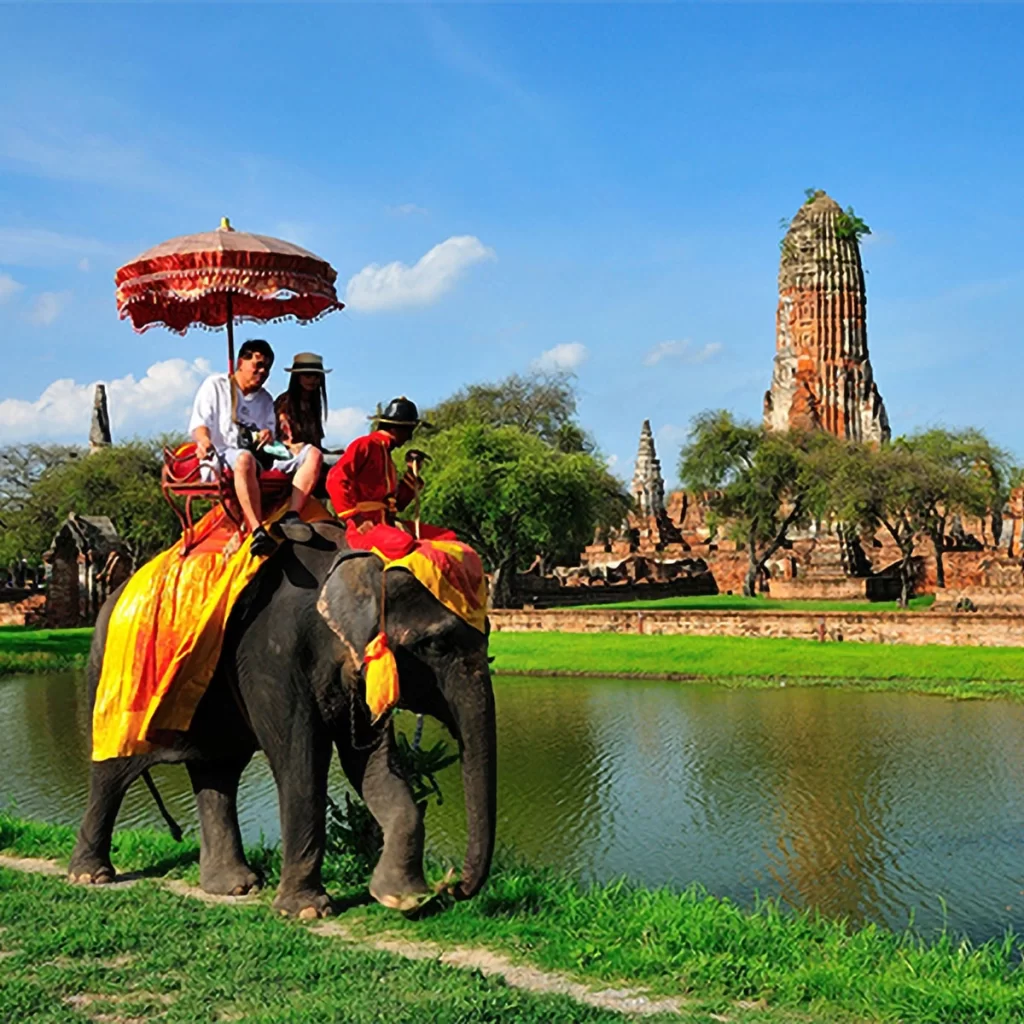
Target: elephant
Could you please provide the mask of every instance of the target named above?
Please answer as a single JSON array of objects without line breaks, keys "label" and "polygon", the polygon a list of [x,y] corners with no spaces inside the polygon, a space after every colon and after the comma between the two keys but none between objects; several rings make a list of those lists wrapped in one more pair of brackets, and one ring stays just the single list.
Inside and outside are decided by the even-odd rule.
[{"label": "elephant", "polygon": [[[386,571],[378,556],[348,548],[339,524],[321,523],[306,543],[283,542],[243,592],[230,616],[216,670],[187,730],[169,748],[92,763],[89,798],[68,870],[72,881],[99,884],[116,878],[110,855],[113,825],[127,787],[154,763],[185,763],[196,796],[200,826],[200,881],[208,893],[242,895],[260,884],[245,858],[237,818],[237,791],[241,773],[257,749],[265,752],[278,788],[283,862],[274,907],[284,913],[310,918],[332,912],[320,875],[325,847],[327,774],[334,746],[347,777],[383,830],[384,847],[369,884],[370,895],[385,906],[409,911],[430,894],[423,874],[424,810],[416,803],[396,761],[391,719],[373,725],[363,695],[363,651],[379,630],[381,598],[386,607],[386,632],[398,666],[402,708],[439,719],[457,742],[462,759],[467,821],[467,843],[461,879],[452,890],[456,899],[472,898],[486,881],[494,849],[496,810],[496,744],[494,699],[485,636],[448,610],[406,570]],[[90,704],[94,703],[115,591],[98,617],[88,665]]]}]

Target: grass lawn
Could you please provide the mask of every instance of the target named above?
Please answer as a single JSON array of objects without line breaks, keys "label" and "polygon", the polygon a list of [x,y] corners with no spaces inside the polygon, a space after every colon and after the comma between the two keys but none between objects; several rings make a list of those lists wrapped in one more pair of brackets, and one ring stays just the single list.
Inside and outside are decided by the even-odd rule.
[{"label": "grass lawn", "polygon": [[[715,610],[725,609],[775,611],[783,610],[808,611],[860,612],[869,613],[900,611],[897,601],[870,602],[866,601],[793,600],[775,600],[763,597],[749,597],[731,594],[712,595],[642,600],[575,606],[571,607],[586,609]],[[925,595],[910,599],[909,610],[926,610],[934,604],[935,595]]]},{"label": "grass lawn", "polygon": [[489,645],[495,674],[581,674],[611,677],[691,678],[715,680],[734,685],[773,686],[784,680],[796,683],[863,684],[874,689],[901,689],[964,696],[1010,695],[1024,699],[1024,648],[887,645],[860,643],[828,643],[791,639],[655,635],[492,632]]},{"label": "grass lawn", "polygon": [[562,995],[532,995],[476,973],[449,968],[432,959],[416,962],[317,936],[301,924],[277,917],[265,905],[241,909],[208,905],[171,893],[151,881],[128,889],[99,891],[73,887],[61,879],[0,870],[0,1020],[38,1024],[94,1024],[98,1021],[206,1024],[215,1021],[290,1024],[395,1022],[452,1024],[510,1021],[532,1024],[623,1021],[622,1015],[581,1006]]},{"label": "grass lawn", "polygon": [[[699,890],[648,890],[622,882],[597,887],[516,865],[499,865],[479,897],[416,921],[359,901],[366,879],[329,863],[332,893],[343,903],[342,923],[352,933],[486,948],[605,987],[628,984],[687,999],[684,1015],[656,1019],[702,1022],[725,1019],[745,1024],[865,1021],[996,1023],[1024,1018],[1024,977],[1015,936],[977,948],[944,935],[931,942],[870,927],[859,929],[765,903],[749,911]],[[167,873],[196,879],[196,841],[177,844],[154,832],[115,832],[114,862],[120,869],[145,868],[152,877],[126,890],[81,889],[61,881],[0,869],[0,1021],[84,1022],[102,1013],[172,1023],[226,1019],[263,1022],[380,1021],[607,1021],[624,1019],[554,997],[523,994],[472,973],[457,973],[431,961],[414,963],[318,937],[302,924],[272,914],[267,891],[254,906],[213,908],[159,889],[156,878]],[[71,830],[0,815],[0,849],[24,856],[67,857],[73,841]],[[263,848],[251,857],[274,884],[277,858]]]},{"label": "grass lawn", "polygon": [[89,627],[72,629],[54,630],[19,627],[0,627],[0,675],[7,674],[71,670],[85,668],[93,630]]}]

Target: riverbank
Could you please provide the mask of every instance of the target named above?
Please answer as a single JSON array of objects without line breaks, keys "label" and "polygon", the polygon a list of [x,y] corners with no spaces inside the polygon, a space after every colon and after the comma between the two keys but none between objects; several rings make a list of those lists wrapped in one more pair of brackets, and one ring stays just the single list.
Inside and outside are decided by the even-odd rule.
[{"label": "riverbank", "polygon": [[[439,960],[480,965],[485,951],[581,980],[595,989],[622,988],[673,999],[679,1012],[655,1014],[654,1020],[777,1022],[904,1021],[1010,1022],[1024,1015],[1024,979],[1016,936],[975,948],[945,935],[931,942],[874,928],[856,929],[806,913],[785,912],[768,902],[748,912],[696,889],[651,891],[622,882],[596,887],[518,865],[499,865],[479,897],[416,921],[364,903],[364,881],[344,858],[329,859],[326,874],[342,913],[328,928],[279,919],[269,908],[270,892],[212,907],[167,891],[169,881],[196,883],[198,848],[191,838],[179,844],[156,832],[117,832],[113,857],[118,869],[141,871],[146,877],[129,888],[84,888],[0,867],[0,1018],[83,1023],[111,1005],[118,1015],[182,1021],[209,1021],[212,1007],[226,1020],[311,1022],[332,1019],[422,1021],[427,999],[432,1021],[604,1021],[623,1018],[567,999],[525,992],[440,966]],[[24,821],[0,812],[0,851],[21,857],[53,858],[64,865],[74,840],[71,829]],[[274,884],[278,861],[276,849],[250,850],[251,860]],[[402,957],[426,950],[430,960],[412,964]],[[344,941],[329,942],[331,926]]]},{"label": "riverbank", "polygon": [[12,626],[0,628],[0,675],[78,670],[84,669],[87,661],[93,630],[89,628],[54,630]]},{"label": "riverbank", "polygon": [[[641,635],[621,633],[502,632],[491,632],[490,645],[495,675],[520,676],[622,678],[711,682],[732,687],[772,688],[783,683],[802,686],[856,686],[864,689],[927,693],[964,698],[1024,697],[1024,647],[913,646],[827,643],[800,640],[719,636]],[[0,675],[85,669],[92,629],[39,630],[0,628]]]},{"label": "riverbank", "polygon": [[873,690],[895,690],[961,697],[1010,697],[1024,700],[1024,648],[880,645],[829,643],[783,639],[660,635],[493,632],[489,643],[495,675],[580,676],[708,681],[731,686],[776,687],[783,683],[798,685],[857,686]]}]

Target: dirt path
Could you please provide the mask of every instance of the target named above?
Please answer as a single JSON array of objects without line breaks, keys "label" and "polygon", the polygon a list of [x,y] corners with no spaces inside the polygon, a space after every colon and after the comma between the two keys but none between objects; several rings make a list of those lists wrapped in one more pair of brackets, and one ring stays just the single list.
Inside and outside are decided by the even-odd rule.
[{"label": "dirt path", "polygon": [[[483,948],[444,947],[435,943],[412,940],[386,933],[370,937],[358,934],[336,919],[313,923],[309,928],[314,934],[363,948],[384,952],[411,960],[435,960],[452,968],[479,972],[487,977],[498,977],[511,987],[537,994],[558,994],[566,996],[581,1004],[623,1014],[642,1017],[669,1013],[682,1014],[689,1003],[683,998],[655,997],[641,989],[623,988],[592,989],[566,975],[514,962],[504,956]],[[258,903],[257,895],[238,897],[212,895],[178,880],[156,880],[159,884],[178,895],[211,904],[242,906]],[[0,867],[22,872],[66,876],[66,869],[53,860],[16,857],[0,854]],[[124,876],[102,888],[129,887],[137,880],[137,876]]]}]

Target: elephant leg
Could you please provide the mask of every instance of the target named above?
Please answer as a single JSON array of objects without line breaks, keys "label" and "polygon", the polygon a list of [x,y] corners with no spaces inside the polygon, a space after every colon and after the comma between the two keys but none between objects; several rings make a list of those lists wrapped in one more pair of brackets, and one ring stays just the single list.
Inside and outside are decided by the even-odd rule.
[{"label": "elephant leg", "polygon": [[190,761],[187,766],[196,798],[201,828],[200,873],[201,886],[206,892],[225,895],[242,895],[259,886],[259,879],[245,860],[237,817],[237,793],[240,776],[250,758],[240,760],[212,762]]},{"label": "elephant leg", "polygon": [[91,763],[89,800],[69,865],[69,877],[71,881],[86,884],[102,884],[112,882],[117,875],[109,857],[114,824],[124,796],[129,787],[148,765],[146,760],[139,758],[119,758]]},{"label": "elephant leg", "polygon": [[398,768],[392,751],[394,739],[390,724],[382,742],[369,751],[351,751],[338,746],[343,767],[351,783],[364,800],[384,833],[384,847],[370,882],[370,894],[379,902],[391,909],[412,910],[423,902],[423,896],[430,893],[423,874],[424,827],[422,810],[414,801],[408,784]]},{"label": "elephant leg", "polygon": [[321,874],[325,845],[327,776],[331,751],[329,743],[317,736],[295,744],[270,759],[277,783],[282,837],[282,861],[281,878],[273,906],[280,912],[306,918],[328,916],[331,912],[331,902],[323,886]]}]

